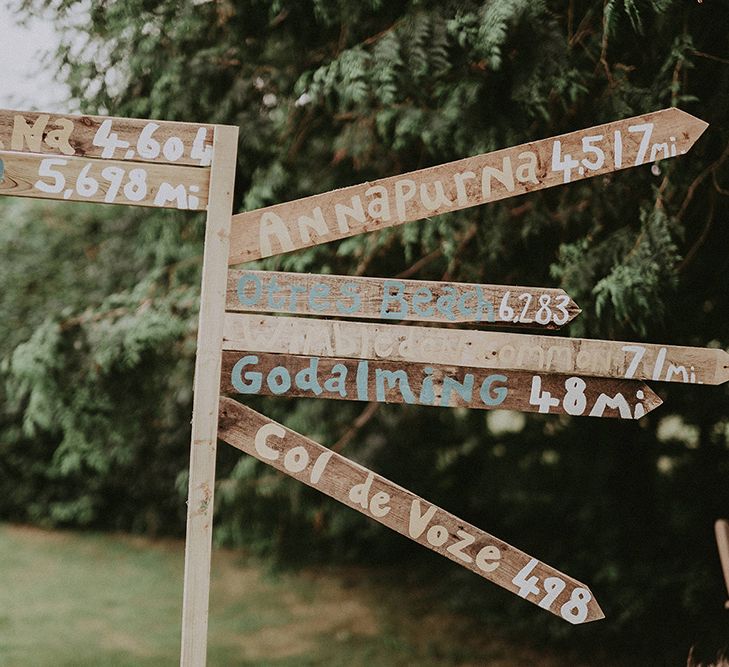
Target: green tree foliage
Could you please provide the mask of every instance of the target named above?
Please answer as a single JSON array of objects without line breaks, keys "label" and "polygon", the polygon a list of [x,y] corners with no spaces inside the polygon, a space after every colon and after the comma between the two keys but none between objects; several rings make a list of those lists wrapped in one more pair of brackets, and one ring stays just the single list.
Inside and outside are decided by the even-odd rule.
[{"label": "green tree foliage", "polygon": [[[678,105],[712,124],[689,155],[651,167],[634,169],[261,261],[258,267],[323,272],[561,286],[584,308],[569,334],[726,347],[729,328],[727,195],[729,191],[729,4],[724,0],[568,0],[417,1],[345,0],[91,1],[89,15],[74,19],[79,1],[25,0],[25,11],[46,12],[70,28],[57,60],[78,108],[85,112],[235,124],[240,127],[236,208],[246,210],[666,107]],[[667,405],[635,424],[531,415],[504,431],[500,414],[385,405],[358,421],[365,405],[303,400],[251,400],[253,407],[346,454],[591,585],[610,620],[583,629],[580,640],[675,663],[702,629],[721,631],[721,579],[712,536],[712,520],[729,511],[729,422],[725,387],[659,387]],[[157,211],[6,202],[0,234],[4,396],[0,422],[0,514],[16,520],[182,533],[191,378],[202,233],[200,218]],[[462,571],[227,447],[219,456],[216,539],[286,559],[363,559],[411,563],[451,604],[551,641],[575,641],[575,630]]]}]

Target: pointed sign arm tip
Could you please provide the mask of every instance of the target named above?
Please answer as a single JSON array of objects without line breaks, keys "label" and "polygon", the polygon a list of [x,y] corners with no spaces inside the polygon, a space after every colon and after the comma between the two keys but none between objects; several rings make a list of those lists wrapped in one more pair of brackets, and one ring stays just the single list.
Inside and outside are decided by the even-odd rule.
[{"label": "pointed sign arm tip", "polygon": [[692,144],[697,141],[709,126],[709,123],[683,110],[676,107],[672,107],[668,110],[672,115],[676,115],[680,116],[680,123],[692,129]]},{"label": "pointed sign arm tip", "polygon": [[[606,617],[592,590],[586,585],[578,580],[571,579],[578,588],[575,588],[576,591],[581,589],[589,594],[590,598],[587,604],[587,615],[580,619],[570,618],[569,615],[561,616],[563,618],[574,625],[580,625],[605,619]],[[568,575],[562,575],[566,577]]]},{"label": "pointed sign arm tip", "polygon": [[605,619],[605,615],[599,604],[595,598],[593,597],[595,611],[585,620],[589,622],[601,620]]},{"label": "pointed sign arm tip", "polygon": [[724,350],[719,350],[715,380],[715,384],[719,385],[729,381],[729,353]]},{"label": "pointed sign arm tip", "polygon": [[648,385],[645,385],[644,389],[645,399],[645,414],[640,417],[661,406],[664,402],[660,396]]}]

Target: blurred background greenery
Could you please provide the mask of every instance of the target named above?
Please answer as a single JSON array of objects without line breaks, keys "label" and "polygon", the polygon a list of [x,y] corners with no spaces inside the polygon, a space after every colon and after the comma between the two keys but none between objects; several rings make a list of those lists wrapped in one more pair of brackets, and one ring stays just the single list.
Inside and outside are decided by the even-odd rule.
[{"label": "blurred background greenery", "polygon": [[[247,210],[671,106],[679,106],[711,124],[688,155],[651,167],[633,169],[249,264],[258,268],[334,273],[563,287],[584,310],[566,334],[702,346],[729,347],[729,2],[725,0],[575,0],[409,1],[359,0],[119,1],[25,0],[20,10],[67,26],[55,62],[72,95],[67,111],[231,124],[241,128],[235,210]],[[346,455],[591,586],[608,619],[574,628],[227,447],[219,449],[215,539],[220,545],[243,546],[277,566],[350,562],[403,568],[447,607],[538,645],[607,650],[631,664],[680,664],[692,642],[729,636],[722,579],[712,532],[714,519],[729,514],[729,416],[727,387],[655,385],[666,405],[636,423],[591,419],[381,405],[354,433],[349,429],[366,406],[356,403],[257,398],[251,406],[328,446],[340,443]],[[0,200],[0,519],[37,525],[176,536],[184,534],[192,376],[204,219],[191,213],[9,199]]]}]

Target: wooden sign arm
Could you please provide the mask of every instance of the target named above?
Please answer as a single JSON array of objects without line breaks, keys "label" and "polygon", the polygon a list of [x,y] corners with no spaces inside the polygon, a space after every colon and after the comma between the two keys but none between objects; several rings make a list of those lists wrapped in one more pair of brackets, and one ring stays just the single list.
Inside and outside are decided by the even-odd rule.
[{"label": "wooden sign arm", "polygon": [[677,108],[670,108],[427,168],[315,195],[232,216],[230,264],[236,264],[316,245],[506,198],[680,155],[686,153],[709,124]]},{"label": "wooden sign arm", "polygon": [[452,408],[461,407],[486,410],[501,409],[580,416],[639,419],[662,404],[662,400],[644,383],[630,380],[576,377],[551,373],[539,374],[523,371],[506,371],[410,362],[390,362],[383,360],[358,360],[341,357],[327,357],[224,351],[220,392],[244,396],[259,395],[409,404]]},{"label": "wooden sign arm", "polygon": [[220,438],[250,455],[333,498],[485,578],[571,623],[579,624],[604,618],[604,614],[591,591],[583,584],[421,498],[358,464],[275,422],[255,411],[229,398],[220,397]]},{"label": "wooden sign arm", "polygon": [[269,271],[229,270],[226,310],[241,312],[270,312],[334,317],[348,319],[376,319],[386,321],[417,321],[450,324],[469,322],[488,324],[495,327],[557,329],[570,323],[582,310],[562,289],[555,288],[434,281]]},{"label": "wooden sign arm", "polygon": [[225,313],[224,349],[289,354],[298,354],[425,363],[432,363],[499,369],[526,370],[539,373],[550,372],[582,376],[677,382],[693,384],[714,384],[729,381],[729,354],[722,349],[565,337],[363,322],[341,322],[311,318],[279,317],[241,313]]}]

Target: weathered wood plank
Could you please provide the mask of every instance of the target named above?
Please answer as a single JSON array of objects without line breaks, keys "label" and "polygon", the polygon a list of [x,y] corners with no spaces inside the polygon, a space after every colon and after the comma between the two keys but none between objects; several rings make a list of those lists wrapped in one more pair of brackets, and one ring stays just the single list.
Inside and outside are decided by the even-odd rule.
[{"label": "weathered wood plank", "polygon": [[193,392],[193,408],[187,510],[181,649],[181,667],[196,667],[206,665],[208,611],[218,418],[219,385],[229,234],[237,158],[237,127],[216,126],[214,135],[215,153],[210,182],[210,204],[207,215],[201,286],[199,323]]},{"label": "weathered wood plank", "polygon": [[561,289],[532,287],[391,279],[348,276],[260,271],[229,270],[226,310],[248,312],[273,312],[369,319],[439,322],[484,322],[497,326],[555,329],[567,324],[581,312],[576,303]]},{"label": "weathered wood plank", "polygon": [[670,108],[420,170],[320,194],[235,215],[231,232],[231,265],[294,250],[498,200],[686,153],[707,127],[707,123],[675,108]]},{"label": "weathered wood plank", "polygon": [[644,383],[627,380],[579,377],[554,374],[537,375],[523,371],[492,372],[484,369],[402,362],[396,362],[226,351],[223,355],[221,393],[365,401],[479,409],[508,409],[529,412],[637,419],[662,404],[662,400]]},{"label": "weathered wood plank", "polygon": [[69,157],[55,157],[45,158],[39,155],[0,151],[0,161],[3,165],[4,171],[0,187],[0,195],[8,195],[48,199],[109,203],[190,210],[203,210],[207,207],[210,170],[191,167],[137,163]]},{"label": "weathered wood plank", "polygon": [[219,435],[221,439],[246,453],[312,487],[483,577],[574,624],[578,624],[604,618],[602,610],[589,589],[583,584],[430,503],[354,462],[228,398],[220,397]]},{"label": "weathered wood plank", "polygon": [[[715,523],[715,534],[723,573],[728,594],[729,594],[729,521],[722,519],[718,519]],[[729,610],[729,600],[725,602],[725,608]]]},{"label": "weathered wood plank", "polygon": [[209,166],[212,160],[213,126],[209,124],[201,124],[101,116],[75,115],[0,109],[0,150],[48,154],[70,157],[98,158],[149,162],[180,165]]},{"label": "weathered wood plank", "polygon": [[572,375],[709,384],[720,384],[729,380],[729,355],[725,350],[537,335],[361,322],[341,322],[311,318],[283,317],[226,312],[223,349],[231,350],[340,357],[454,365],[481,368],[527,370],[539,373],[553,372]]}]

